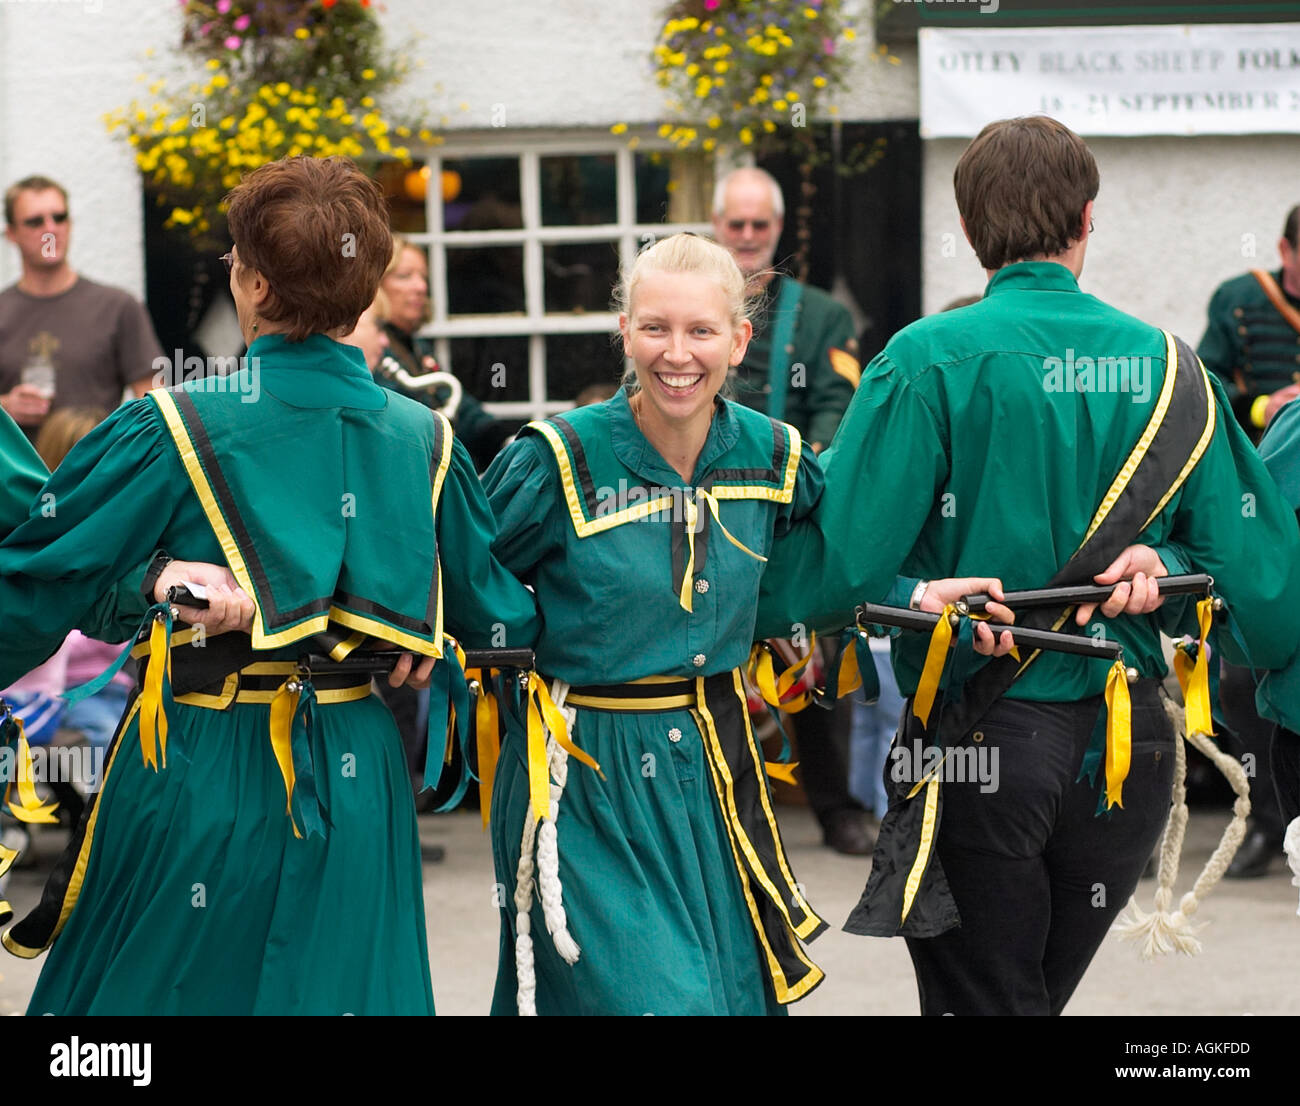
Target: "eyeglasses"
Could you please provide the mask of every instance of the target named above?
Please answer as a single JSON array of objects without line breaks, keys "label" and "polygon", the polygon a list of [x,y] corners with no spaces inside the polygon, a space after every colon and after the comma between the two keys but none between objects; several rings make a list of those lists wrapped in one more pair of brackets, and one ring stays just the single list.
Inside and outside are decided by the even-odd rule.
[{"label": "eyeglasses", "polygon": [[727,226],[730,231],[734,233],[742,233],[747,226],[751,226],[756,233],[762,233],[769,229],[771,225],[771,221],[762,219],[753,219],[749,220],[739,219],[727,220]]},{"label": "eyeglasses", "polygon": [[227,252],[218,258],[223,264],[228,275],[232,272],[235,259],[232,252]]},{"label": "eyeglasses", "polygon": [[21,223],[25,228],[35,229],[41,227],[47,219],[51,220],[57,225],[62,225],[68,220],[68,211],[63,211],[33,216],[22,219]]}]

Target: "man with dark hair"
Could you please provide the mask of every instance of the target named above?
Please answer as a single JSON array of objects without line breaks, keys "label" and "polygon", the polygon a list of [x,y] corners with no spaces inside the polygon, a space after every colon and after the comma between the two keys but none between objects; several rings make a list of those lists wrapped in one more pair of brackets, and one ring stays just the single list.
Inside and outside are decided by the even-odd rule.
[{"label": "man with dark hair", "polygon": [[1274,274],[1258,268],[1222,283],[1214,292],[1208,308],[1209,322],[1196,352],[1206,367],[1221,379],[1238,419],[1255,442],[1281,407],[1300,394],[1300,204],[1288,212],[1278,245],[1281,267]]},{"label": "man with dark hair", "polygon": [[[901,576],[915,579],[911,605],[954,617],[952,660],[944,636],[901,635],[892,652],[901,691],[911,698],[886,773],[891,806],[882,824],[868,888],[845,928],[860,934],[906,937],[925,1014],[1059,1014],[1138,880],[1169,812],[1175,738],[1162,704],[1162,625],[1180,634],[1190,619],[1188,599],[1163,605],[1155,578],[1171,573],[1210,572],[1257,664],[1280,667],[1300,644],[1300,624],[1275,615],[1300,603],[1300,529],[1248,440],[1228,413],[1226,397],[1183,342],[1080,291],[1078,282],[1091,234],[1098,170],[1083,140],[1054,119],[1035,117],[991,123],[971,142],[955,169],[961,223],[989,277],[985,296],[972,306],[926,317],[900,331],[866,369],[826,465],[826,491],[811,520],[777,543],[764,573],[757,633],[774,634],[797,619],[822,629],[850,621],[855,602],[881,600]],[[1122,662],[1044,652],[979,662],[962,646],[972,628],[956,608],[936,602],[929,580],[976,575],[999,578],[1008,589],[1095,583],[1113,588],[1088,635],[1122,645]],[[1097,605],[1017,611],[1018,623],[1039,629],[1089,625]]]},{"label": "man with dark hair", "polygon": [[[754,311],[755,331],[743,361],[736,369],[736,400],[794,426],[815,452],[828,446],[852,397],[860,370],[854,324],[847,308],[822,291],[773,268],[775,251],[783,229],[784,201],[780,185],[768,172],[755,168],[740,168],[718,179],[714,192],[713,221],[715,239],[730,251],[747,280],[746,293],[760,299]],[[809,708],[796,721],[803,788],[829,847],[849,855],[868,855],[875,838],[865,813],[849,791],[844,751],[851,717],[850,704],[844,701],[829,712]]]},{"label": "man with dark hair", "polygon": [[[1197,350],[1204,364],[1221,379],[1232,403],[1235,415],[1255,442],[1283,407],[1300,394],[1300,205],[1289,210],[1278,245],[1281,267],[1273,273],[1258,268],[1222,283],[1210,298],[1208,326]],[[1273,860],[1280,858],[1285,823],[1276,798],[1269,751],[1272,726],[1255,711],[1255,681],[1249,668],[1224,663],[1220,687],[1221,706],[1238,754],[1251,757],[1255,768],[1251,782],[1252,809],[1246,839],[1226,874],[1230,878],[1266,877]]]},{"label": "man with dark hair", "polygon": [[139,396],[152,386],[155,359],[163,356],[151,323],[141,304],[124,291],[96,283],[76,273],[66,259],[71,223],[66,190],[45,176],[30,176],[11,185],[4,194],[6,237],[19,250],[23,272],[16,284],[0,292],[0,404],[32,440],[49,411],[62,406],[85,405],[114,409],[128,386]]}]

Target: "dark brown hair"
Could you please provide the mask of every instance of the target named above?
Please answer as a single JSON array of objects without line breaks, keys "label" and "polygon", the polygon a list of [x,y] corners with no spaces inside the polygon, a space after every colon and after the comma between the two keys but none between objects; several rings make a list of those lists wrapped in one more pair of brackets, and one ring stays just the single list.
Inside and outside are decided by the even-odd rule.
[{"label": "dark brown hair", "polygon": [[14,183],[4,193],[4,208],[6,223],[9,227],[13,227],[14,223],[16,199],[20,193],[27,191],[39,191],[54,190],[60,192],[66,209],[68,202],[68,196],[66,190],[56,182],[49,178],[41,175],[32,175]]},{"label": "dark brown hair", "polygon": [[1099,175],[1095,160],[1082,139],[1063,124],[1042,115],[992,122],[971,142],[958,161],[954,175],[957,205],[977,256],[985,269],[996,270],[1016,261],[1060,254],[1083,235],[1082,210],[1098,194]]},{"label": "dark brown hair", "polygon": [[270,163],[251,172],[228,196],[228,223],[241,265],[260,272],[270,284],[270,294],[258,313],[268,321],[287,323],[286,338],[298,342],[313,334],[353,328],[358,317],[370,304],[393,251],[383,191],[348,159],[299,156]]},{"label": "dark brown hair", "polygon": [[1284,223],[1283,236],[1294,248],[1300,249],[1300,205],[1296,205],[1288,212]]}]

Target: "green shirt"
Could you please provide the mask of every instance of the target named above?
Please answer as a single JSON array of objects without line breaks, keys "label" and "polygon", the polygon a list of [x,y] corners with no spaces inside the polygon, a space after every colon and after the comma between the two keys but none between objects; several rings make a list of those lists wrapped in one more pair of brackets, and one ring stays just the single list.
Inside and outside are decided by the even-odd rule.
[{"label": "green shirt", "polygon": [[[797,428],[808,443],[823,447],[830,443],[853,394],[853,383],[832,368],[831,349],[838,349],[856,357],[857,347],[852,319],[847,309],[818,288],[803,284],[792,339],[784,357],[789,381],[782,418]],[[774,310],[782,285],[794,278],[781,275],[771,281],[755,314],[755,332],[737,374],[736,401],[767,414],[771,390],[769,367],[772,361],[771,338],[775,327]]]},{"label": "green shirt", "polygon": [[0,537],[6,535],[25,518],[48,474],[46,468],[21,429],[6,412],[0,411],[0,464],[3,468],[3,477],[0,481]]},{"label": "green shirt", "polygon": [[[994,274],[980,303],[920,320],[899,332],[867,368],[826,466],[827,489],[813,519],[778,544],[763,580],[758,634],[788,635],[794,622],[833,627],[851,620],[854,603],[882,600],[897,574],[922,578],[996,576],[1009,588],[1043,587],[1078,547],[1100,502],[1151,416],[1166,369],[1163,333],[1081,292],[1071,272],[1058,263],[1032,262],[1011,265]],[[1201,461],[1139,539],[1158,548],[1170,571],[1208,571],[1247,634],[1257,665],[1285,663],[1300,640],[1300,622],[1275,617],[1300,605],[1300,540],[1293,517],[1228,409],[1216,382],[1217,425]],[[1108,672],[1105,660],[1045,653],[1007,693],[1013,698],[1072,701],[1101,692]],[[1123,643],[1128,664],[1153,677],[1165,674],[1159,628],[1185,630],[1188,603],[1178,603],[1153,615],[1104,621],[1104,634]],[[917,685],[927,643],[921,634],[903,634],[893,647],[900,688],[909,695]],[[1080,390],[1082,358],[1129,358],[1130,370],[1107,375],[1107,389]]]},{"label": "green shirt", "polygon": [[[1284,407],[1272,422],[1259,447],[1262,461],[1276,481],[1286,502],[1300,515],[1300,403],[1293,402]],[[1260,714],[1281,723],[1291,730],[1300,732],[1300,653],[1284,668],[1265,674],[1257,698]]]},{"label": "green shirt", "polygon": [[[1290,385],[1300,371],[1300,335],[1276,309],[1253,273],[1246,273],[1220,284],[1209,303],[1207,328],[1196,350],[1207,369],[1218,376],[1224,387],[1240,422],[1258,436],[1258,432],[1249,422],[1250,408],[1256,398]],[[1300,303],[1283,292],[1284,297],[1299,311]],[[1272,274],[1280,289],[1282,276],[1280,270]]]}]

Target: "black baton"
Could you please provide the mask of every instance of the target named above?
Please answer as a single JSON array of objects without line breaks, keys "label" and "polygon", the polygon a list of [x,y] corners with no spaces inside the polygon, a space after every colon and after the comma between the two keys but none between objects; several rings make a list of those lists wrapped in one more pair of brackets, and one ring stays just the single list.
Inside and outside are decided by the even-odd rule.
[{"label": "black baton", "polygon": [[[988,627],[998,636],[1004,631],[1012,633],[1014,645],[1097,658],[1102,657],[1113,660],[1121,656],[1123,651],[1119,642],[1054,631],[1030,629],[997,622],[987,622]],[[858,623],[876,624],[929,633],[933,631],[941,616],[937,614],[874,604],[862,604],[855,609]]]},{"label": "black baton", "polygon": [[[1079,585],[1053,588],[1030,589],[1006,592],[1002,604],[1013,609],[1077,605],[1088,603],[1101,603],[1108,599],[1117,585]],[[1156,578],[1159,592],[1164,595],[1208,594],[1214,578],[1206,574],[1189,574]],[[986,592],[964,596],[957,608],[964,613],[984,613],[989,602],[996,602]],[[961,603],[966,605],[962,611]]]}]

